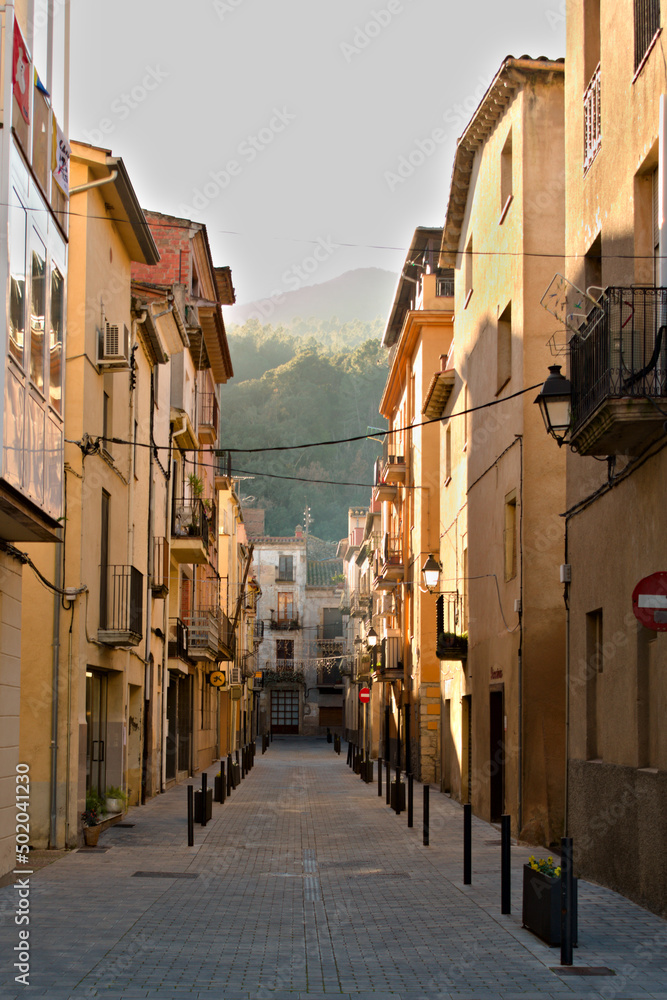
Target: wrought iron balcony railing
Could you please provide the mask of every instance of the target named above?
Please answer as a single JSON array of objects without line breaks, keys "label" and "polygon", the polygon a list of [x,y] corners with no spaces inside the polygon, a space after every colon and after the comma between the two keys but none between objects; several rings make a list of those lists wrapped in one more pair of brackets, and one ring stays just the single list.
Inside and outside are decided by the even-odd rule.
[{"label": "wrought iron balcony railing", "polygon": [[217,434],[218,418],[218,405],[217,398],[215,393],[200,393],[198,397],[198,425],[212,428]]},{"label": "wrought iron balcony railing", "polygon": [[154,595],[158,597],[163,597],[167,596],[169,589],[169,570],[170,566],[169,547],[166,537],[153,537],[153,561],[151,577],[151,589]]},{"label": "wrought iron balcony railing", "polygon": [[260,643],[264,638],[264,620],[258,620],[254,622],[253,635],[253,641],[256,643]]},{"label": "wrought iron balcony railing", "polygon": [[343,685],[343,677],[341,671],[341,663],[334,664],[326,664],[317,667],[317,687],[338,687]]},{"label": "wrought iron balcony railing", "polygon": [[[588,320],[570,340],[570,375],[572,386],[572,439],[576,438],[579,431],[604,401],[629,399],[664,400],[667,392],[667,288],[610,287],[606,289],[598,307],[589,316]],[[648,404],[657,421],[665,420],[653,404]],[[623,418],[626,422],[633,417],[633,411]]]},{"label": "wrought iron balcony railing", "polygon": [[191,659],[199,660],[204,659],[217,660],[219,651],[220,622],[215,610],[197,608],[184,614],[184,621],[188,629],[188,654]]},{"label": "wrought iron balcony railing", "polygon": [[143,574],[133,566],[123,565],[111,565],[101,568],[100,587],[100,612],[98,636],[99,641],[109,645],[130,647],[138,645],[141,640],[143,632]]},{"label": "wrought iron balcony railing", "polygon": [[201,539],[205,547],[208,547],[209,533],[209,513],[206,505],[202,499],[191,499],[176,498],[173,503],[172,520],[172,537],[177,538],[189,537]]},{"label": "wrought iron balcony railing", "polygon": [[185,623],[179,618],[169,618],[168,657],[170,658],[188,659],[188,629]]},{"label": "wrought iron balcony railing", "polygon": [[236,636],[233,627],[233,623],[222,609],[218,609],[217,613],[219,628],[219,651],[224,659],[233,660],[236,648]]},{"label": "wrought iron balcony railing", "polygon": [[643,60],[655,35],[660,27],[660,0],[634,0],[634,70],[637,71]]},{"label": "wrought iron balcony railing", "polygon": [[275,612],[271,612],[270,627],[273,630],[295,630],[300,628],[300,624],[298,612],[294,612],[291,616],[283,616],[276,618],[275,616]]}]

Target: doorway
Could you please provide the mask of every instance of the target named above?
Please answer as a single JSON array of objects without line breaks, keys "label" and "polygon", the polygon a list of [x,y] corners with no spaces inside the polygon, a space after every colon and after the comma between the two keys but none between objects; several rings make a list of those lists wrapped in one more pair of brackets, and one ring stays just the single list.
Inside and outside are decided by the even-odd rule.
[{"label": "doorway", "polygon": [[273,690],[271,698],[271,729],[274,734],[299,734],[299,690]]},{"label": "doorway", "polygon": [[107,731],[107,701],[108,681],[106,673],[90,670],[86,672],[86,719],[87,727],[86,750],[86,791],[94,791],[103,796],[106,789],[106,753]]},{"label": "doorway", "polygon": [[490,822],[499,822],[504,810],[504,768],[505,756],[504,733],[504,695],[502,690],[490,691]]}]

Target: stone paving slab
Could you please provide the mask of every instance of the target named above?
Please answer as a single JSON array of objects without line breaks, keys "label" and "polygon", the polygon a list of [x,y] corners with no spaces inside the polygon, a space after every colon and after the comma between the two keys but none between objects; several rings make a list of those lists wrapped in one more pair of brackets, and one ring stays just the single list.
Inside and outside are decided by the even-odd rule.
[{"label": "stone paving slab", "polygon": [[[14,983],[12,965],[19,928],[14,924],[15,886],[0,887],[0,998],[48,997],[52,1000],[307,1000],[562,1000],[667,1000],[667,923],[616,894],[586,882],[579,883],[579,947],[574,954],[575,966],[606,966],[616,971],[613,977],[558,976],[560,950],[548,948],[520,925],[522,867],[533,849],[518,844],[512,848],[512,915],[500,915],[500,851],[498,830],[473,817],[473,886],[462,885],[462,808],[431,789],[431,847],[421,843],[421,789],[416,785],[414,830],[390,810],[372,785],[364,785],[325,741],[278,737],[223,806],[215,804],[212,822],[195,828],[195,847],[187,848],[186,786],[178,786],[128,813],[129,828],[110,827],[99,840],[105,851],[72,852],[32,876],[30,902],[30,987]],[[209,786],[217,768],[208,769]]]}]

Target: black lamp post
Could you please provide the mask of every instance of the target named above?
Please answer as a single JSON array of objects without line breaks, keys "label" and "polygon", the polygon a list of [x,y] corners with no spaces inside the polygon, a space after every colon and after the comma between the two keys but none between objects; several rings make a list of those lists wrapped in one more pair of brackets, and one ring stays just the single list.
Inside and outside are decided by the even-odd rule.
[{"label": "black lamp post", "polygon": [[565,437],[571,425],[571,404],[572,388],[571,384],[561,373],[561,366],[553,365],[548,367],[550,373],[541,390],[534,402],[539,405],[547,432],[554,438],[560,447],[565,443]]}]

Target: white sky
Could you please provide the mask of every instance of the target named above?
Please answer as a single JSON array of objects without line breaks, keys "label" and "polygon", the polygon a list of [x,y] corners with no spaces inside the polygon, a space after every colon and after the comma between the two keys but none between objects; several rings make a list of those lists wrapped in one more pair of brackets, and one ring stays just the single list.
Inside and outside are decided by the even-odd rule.
[{"label": "white sky", "polygon": [[[71,137],[107,147],[124,159],[143,207],[192,218],[207,224],[215,265],[231,265],[239,303],[295,288],[294,272],[321,241],[317,266],[306,280],[319,283],[358,266],[377,266],[397,272],[415,226],[443,223],[456,140],[505,55],[561,57],[565,47],[564,0],[476,0],[245,0],[115,0],[72,0]],[[395,180],[401,156],[419,161],[418,143],[426,150],[423,163],[402,182]],[[435,128],[443,130],[438,142],[425,143]],[[237,165],[225,176],[230,160]]]}]

